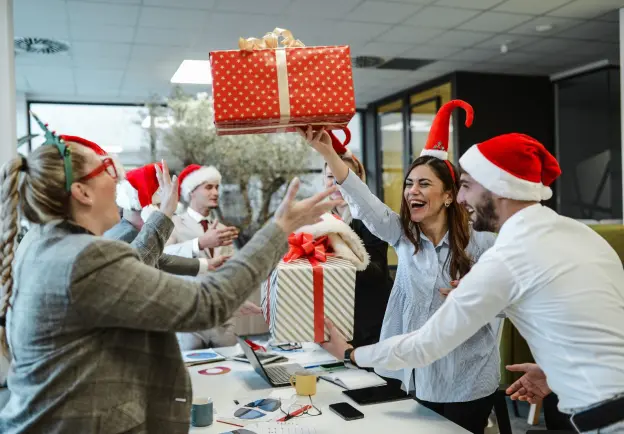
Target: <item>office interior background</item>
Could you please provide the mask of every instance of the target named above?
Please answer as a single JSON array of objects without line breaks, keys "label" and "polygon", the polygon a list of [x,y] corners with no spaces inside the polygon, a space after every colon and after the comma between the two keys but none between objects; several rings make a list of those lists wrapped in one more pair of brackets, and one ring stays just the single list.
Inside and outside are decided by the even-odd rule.
[{"label": "office interior background", "polygon": [[[0,157],[2,164],[17,152],[26,154],[42,144],[41,132],[27,113],[31,109],[60,131],[87,137],[118,156],[128,169],[149,163],[154,155],[167,158],[167,149],[160,140],[171,124],[165,104],[175,84],[190,95],[211,95],[208,53],[215,49],[237,49],[239,37],[260,37],[277,26],[288,29],[308,46],[347,44],[351,46],[357,113],[349,125],[353,135],[350,148],[365,163],[368,186],[393,209],[399,210],[404,171],[423,148],[432,120],[440,106],[455,97],[468,101],[476,109],[473,127],[465,128],[463,112],[452,117],[450,154],[454,162],[473,144],[504,132],[522,132],[536,137],[559,159],[563,172],[547,205],[564,215],[587,222],[607,238],[624,259],[622,101],[620,60],[624,52],[624,1],[618,0],[114,0],[0,0]],[[305,169],[306,193],[321,189],[321,160],[311,155]],[[237,194],[236,186],[224,185],[224,196]],[[396,266],[396,256],[389,250],[390,263]],[[164,109],[151,117],[153,105]]]}]

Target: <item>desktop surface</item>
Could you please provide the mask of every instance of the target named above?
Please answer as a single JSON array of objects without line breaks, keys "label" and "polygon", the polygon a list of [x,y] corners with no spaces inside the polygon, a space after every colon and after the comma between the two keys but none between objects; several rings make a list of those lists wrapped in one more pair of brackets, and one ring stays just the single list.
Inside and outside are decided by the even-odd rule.
[{"label": "desktop surface", "polygon": [[[323,414],[319,416],[311,416],[305,415],[293,418],[289,422],[304,426],[314,427],[317,434],[344,433],[364,434],[384,432],[391,428],[393,433],[434,432],[438,434],[467,433],[464,429],[447,420],[412,400],[408,400],[371,405],[360,406],[342,393],[344,389],[322,380],[317,383],[317,394],[312,397],[313,403],[322,410]],[[235,401],[241,404],[268,397],[287,399],[295,396],[300,405],[309,404],[309,397],[297,397],[293,388],[273,388],[253,370],[249,363],[229,361],[213,364],[229,368],[229,372],[218,375],[203,375],[199,372],[212,365],[188,367],[193,387],[193,397],[209,397],[213,399],[215,412],[215,420],[211,426],[203,428],[191,428],[190,434],[218,434],[232,431],[238,428],[217,421],[219,413],[223,414],[236,405]],[[339,402],[347,402],[364,414],[363,420],[345,421],[329,410],[329,405]],[[305,356],[299,353],[296,361],[305,366]],[[319,349],[313,349],[310,354],[318,358]],[[232,348],[232,352],[241,352],[240,348]]]}]

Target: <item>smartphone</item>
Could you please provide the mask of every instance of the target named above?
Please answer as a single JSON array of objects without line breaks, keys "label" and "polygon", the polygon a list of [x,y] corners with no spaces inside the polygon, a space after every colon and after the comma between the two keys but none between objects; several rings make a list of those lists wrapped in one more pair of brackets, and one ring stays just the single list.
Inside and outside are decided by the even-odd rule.
[{"label": "smartphone", "polygon": [[349,404],[345,402],[338,403],[329,405],[330,410],[331,410],[342,418],[347,421],[361,419],[365,416],[355,408]]}]

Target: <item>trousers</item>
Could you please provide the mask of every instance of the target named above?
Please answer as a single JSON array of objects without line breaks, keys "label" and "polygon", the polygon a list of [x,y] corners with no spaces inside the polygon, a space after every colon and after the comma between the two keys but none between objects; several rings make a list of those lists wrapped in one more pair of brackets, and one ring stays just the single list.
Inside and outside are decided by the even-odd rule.
[{"label": "trousers", "polygon": [[476,400],[464,402],[444,403],[436,403],[425,401],[415,398],[419,403],[474,434],[483,434],[493,407],[495,394],[490,395]]}]

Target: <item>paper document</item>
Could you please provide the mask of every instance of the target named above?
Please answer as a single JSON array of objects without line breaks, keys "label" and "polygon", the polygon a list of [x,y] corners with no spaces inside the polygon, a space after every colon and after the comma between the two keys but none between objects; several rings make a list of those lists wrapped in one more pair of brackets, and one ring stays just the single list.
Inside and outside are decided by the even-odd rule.
[{"label": "paper document", "polygon": [[348,369],[321,375],[320,378],[335,384],[346,389],[351,390],[377,386],[382,386],[388,384],[385,380],[374,373],[363,370]]}]

